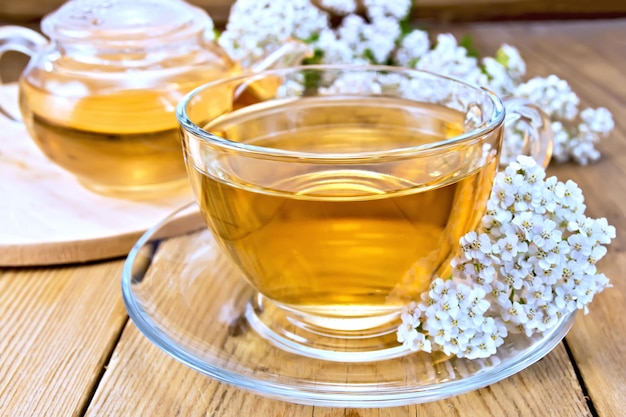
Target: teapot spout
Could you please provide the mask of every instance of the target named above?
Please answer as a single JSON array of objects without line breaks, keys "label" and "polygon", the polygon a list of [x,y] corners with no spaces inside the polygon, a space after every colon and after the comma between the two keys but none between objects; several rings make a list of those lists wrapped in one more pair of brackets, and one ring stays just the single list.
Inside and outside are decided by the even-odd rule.
[{"label": "teapot spout", "polygon": [[313,57],[313,49],[305,43],[295,39],[289,39],[277,49],[267,55],[251,65],[248,69],[251,72],[257,72],[269,69],[284,68],[294,66],[300,64],[304,58]]},{"label": "teapot spout", "polygon": [[[266,56],[257,62],[249,66],[247,71],[252,73],[261,72],[265,70],[284,68],[299,65],[304,58],[313,56],[313,49],[308,45],[300,41],[293,39],[289,39],[283,45]],[[270,75],[261,75],[247,80],[235,88],[232,100],[235,109],[243,107],[266,100],[274,95],[283,81],[278,77]]]}]

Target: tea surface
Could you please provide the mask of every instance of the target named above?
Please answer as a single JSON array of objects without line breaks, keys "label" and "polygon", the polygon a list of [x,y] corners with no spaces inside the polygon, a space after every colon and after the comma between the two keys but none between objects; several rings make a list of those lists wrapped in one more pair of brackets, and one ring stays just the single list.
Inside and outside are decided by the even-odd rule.
[{"label": "tea surface", "polygon": [[[256,158],[241,160],[225,155],[205,162],[202,167],[192,166],[189,173],[208,225],[254,286],[271,299],[303,310],[330,315],[364,315],[397,309],[406,299],[427,288],[433,276],[449,274],[448,264],[461,236],[475,227],[485,207],[496,166],[494,155],[485,157],[482,144],[474,144],[453,147],[443,155],[393,160],[388,162],[373,161],[347,164],[267,162]],[[434,113],[435,108],[417,107],[408,112],[382,100],[355,100],[347,99],[321,105],[314,100],[288,104],[248,114],[233,114],[208,126],[209,130],[229,139],[270,148],[295,150],[314,153],[331,150],[338,153],[387,149],[428,144],[461,133],[460,115],[454,112]]]}]

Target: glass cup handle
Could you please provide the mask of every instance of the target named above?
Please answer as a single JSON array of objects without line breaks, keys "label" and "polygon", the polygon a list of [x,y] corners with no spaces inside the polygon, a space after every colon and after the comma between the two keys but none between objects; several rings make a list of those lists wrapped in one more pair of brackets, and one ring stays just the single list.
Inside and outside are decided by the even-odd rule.
[{"label": "glass cup handle", "polygon": [[[9,25],[0,27],[0,59],[5,52],[12,51],[20,52],[31,57],[39,50],[43,47],[48,44],[47,39],[35,31],[30,29],[18,26],[13,26]],[[0,101],[0,113],[11,120],[21,122],[18,116],[9,111],[6,105]],[[0,78],[0,88],[5,84]]]},{"label": "glass cup handle", "polygon": [[514,160],[519,155],[525,155],[533,157],[541,167],[546,168],[551,160],[553,148],[553,132],[550,117],[535,104],[528,99],[513,97],[507,97],[503,99],[506,110],[506,115],[504,124],[505,128],[502,153],[500,161],[501,165],[505,165]]}]

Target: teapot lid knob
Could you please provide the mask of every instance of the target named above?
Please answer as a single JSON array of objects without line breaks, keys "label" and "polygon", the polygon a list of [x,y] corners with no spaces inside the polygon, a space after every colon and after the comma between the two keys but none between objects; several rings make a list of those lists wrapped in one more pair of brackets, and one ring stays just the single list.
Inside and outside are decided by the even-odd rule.
[{"label": "teapot lid knob", "polygon": [[180,41],[203,32],[212,38],[213,23],[207,12],[182,0],[71,0],[44,18],[41,25],[42,31],[52,39],[63,41],[86,41],[105,44],[109,46],[139,47],[147,43],[154,43],[156,39],[165,39],[171,42]]}]

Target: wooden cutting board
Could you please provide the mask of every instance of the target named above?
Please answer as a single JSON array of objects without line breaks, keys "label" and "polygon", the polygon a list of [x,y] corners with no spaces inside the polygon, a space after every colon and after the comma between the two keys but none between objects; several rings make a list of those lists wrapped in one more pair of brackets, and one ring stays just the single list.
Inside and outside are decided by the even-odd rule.
[{"label": "wooden cutting board", "polygon": [[[143,232],[161,220],[174,210],[192,201],[191,189],[184,189],[176,194],[152,200],[134,201],[102,196],[86,190],[70,174],[53,164],[40,152],[22,125],[6,118],[0,114],[0,266],[29,266],[77,263],[125,256]],[[15,85],[0,87],[0,99],[3,104],[9,104],[13,112],[17,107],[17,89]]]}]

